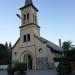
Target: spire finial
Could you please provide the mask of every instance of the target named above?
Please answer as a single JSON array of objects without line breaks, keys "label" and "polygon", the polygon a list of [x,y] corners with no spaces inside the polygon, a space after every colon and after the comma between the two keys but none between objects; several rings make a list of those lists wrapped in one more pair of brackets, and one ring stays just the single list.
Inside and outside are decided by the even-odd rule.
[{"label": "spire finial", "polygon": [[32,5],[33,5],[33,4],[32,0],[25,0],[25,6]]}]

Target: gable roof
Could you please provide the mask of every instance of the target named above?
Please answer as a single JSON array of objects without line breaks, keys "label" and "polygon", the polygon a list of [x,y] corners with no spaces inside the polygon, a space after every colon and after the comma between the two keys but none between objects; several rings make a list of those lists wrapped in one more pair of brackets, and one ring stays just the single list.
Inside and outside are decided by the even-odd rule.
[{"label": "gable roof", "polygon": [[41,38],[42,37],[39,37],[36,35],[33,36],[35,37],[43,43],[46,43],[46,40]]},{"label": "gable roof", "polygon": [[63,52],[63,49],[57,45],[47,40],[47,47],[52,48],[52,50],[54,50],[55,52],[55,50],[59,52]]},{"label": "gable roof", "polygon": [[13,45],[12,49],[16,46],[20,39],[20,36],[14,45]]},{"label": "gable roof", "polygon": [[[39,37],[35,35],[34,36],[43,43],[46,43],[46,46],[52,50],[55,51],[59,52],[63,52],[63,48],[62,48],[55,44],[50,41],[49,41],[42,37]],[[18,39],[12,48],[14,48],[16,46],[20,39],[20,36]]]},{"label": "gable roof", "polygon": [[41,41],[41,42],[46,43],[47,47],[48,47],[55,51],[59,52],[63,52],[63,49],[57,45],[53,43],[50,41],[49,41],[42,37],[37,37],[39,36],[33,35]]}]

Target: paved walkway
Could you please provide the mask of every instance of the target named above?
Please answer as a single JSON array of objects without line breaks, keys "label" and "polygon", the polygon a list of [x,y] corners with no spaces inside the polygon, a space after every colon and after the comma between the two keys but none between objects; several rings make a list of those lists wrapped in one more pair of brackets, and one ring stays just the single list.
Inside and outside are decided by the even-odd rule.
[{"label": "paved walkway", "polygon": [[56,75],[57,71],[56,73],[56,70],[28,70],[27,73],[27,75]]},{"label": "paved walkway", "polygon": [[0,75],[7,75],[7,71],[5,70],[0,70]]},{"label": "paved walkway", "polygon": [[[54,70],[28,70],[26,74],[27,75],[56,75],[56,71]],[[8,75],[7,72],[7,70],[0,70],[0,75]]]}]

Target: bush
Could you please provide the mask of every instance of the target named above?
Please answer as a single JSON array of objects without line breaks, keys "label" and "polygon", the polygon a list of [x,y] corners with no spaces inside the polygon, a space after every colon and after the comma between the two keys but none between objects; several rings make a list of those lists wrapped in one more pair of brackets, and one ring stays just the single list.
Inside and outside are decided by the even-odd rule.
[{"label": "bush", "polygon": [[16,71],[26,71],[27,69],[27,65],[24,63],[19,63],[15,64],[15,67]]},{"label": "bush", "polygon": [[72,71],[72,69],[70,63],[66,61],[67,62],[61,61],[63,62],[60,62],[57,68],[58,75],[71,75]]},{"label": "bush", "polygon": [[7,72],[8,70],[8,74],[14,74],[15,70],[15,67],[8,67]]},{"label": "bush", "polygon": [[14,74],[15,72],[20,74],[17,75],[23,75],[24,74],[25,75],[25,71],[27,70],[27,65],[24,63],[16,63],[14,67],[8,67],[8,74]]}]

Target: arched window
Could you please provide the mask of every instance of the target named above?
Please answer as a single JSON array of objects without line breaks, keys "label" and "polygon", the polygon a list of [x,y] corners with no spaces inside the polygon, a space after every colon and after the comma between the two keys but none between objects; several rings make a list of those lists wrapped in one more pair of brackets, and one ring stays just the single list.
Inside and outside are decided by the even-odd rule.
[{"label": "arched window", "polygon": [[23,38],[23,42],[29,42],[30,40],[30,34],[26,34],[28,35],[24,35]]},{"label": "arched window", "polygon": [[24,15],[24,20],[26,20],[26,15]]},{"label": "arched window", "polygon": [[26,35],[24,35],[23,40],[24,38],[24,42],[26,42]]},{"label": "arched window", "polygon": [[34,21],[34,13],[33,15],[33,23]]},{"label": "arched window", "polygon": [[30,34],[27,34],[27,41],[30,41]]},{"label": "arched window", "polygon": [[27,19],[29,19],[29,13],[27,13]]},{"label": "arched window", "polygon": [[24,63],[28,64],[27,63],[27,55],[24,55],[23,59]]},{"label": "arched window", "polygon": [[35,23],[36,21],[36,14],[35,16]]}]

